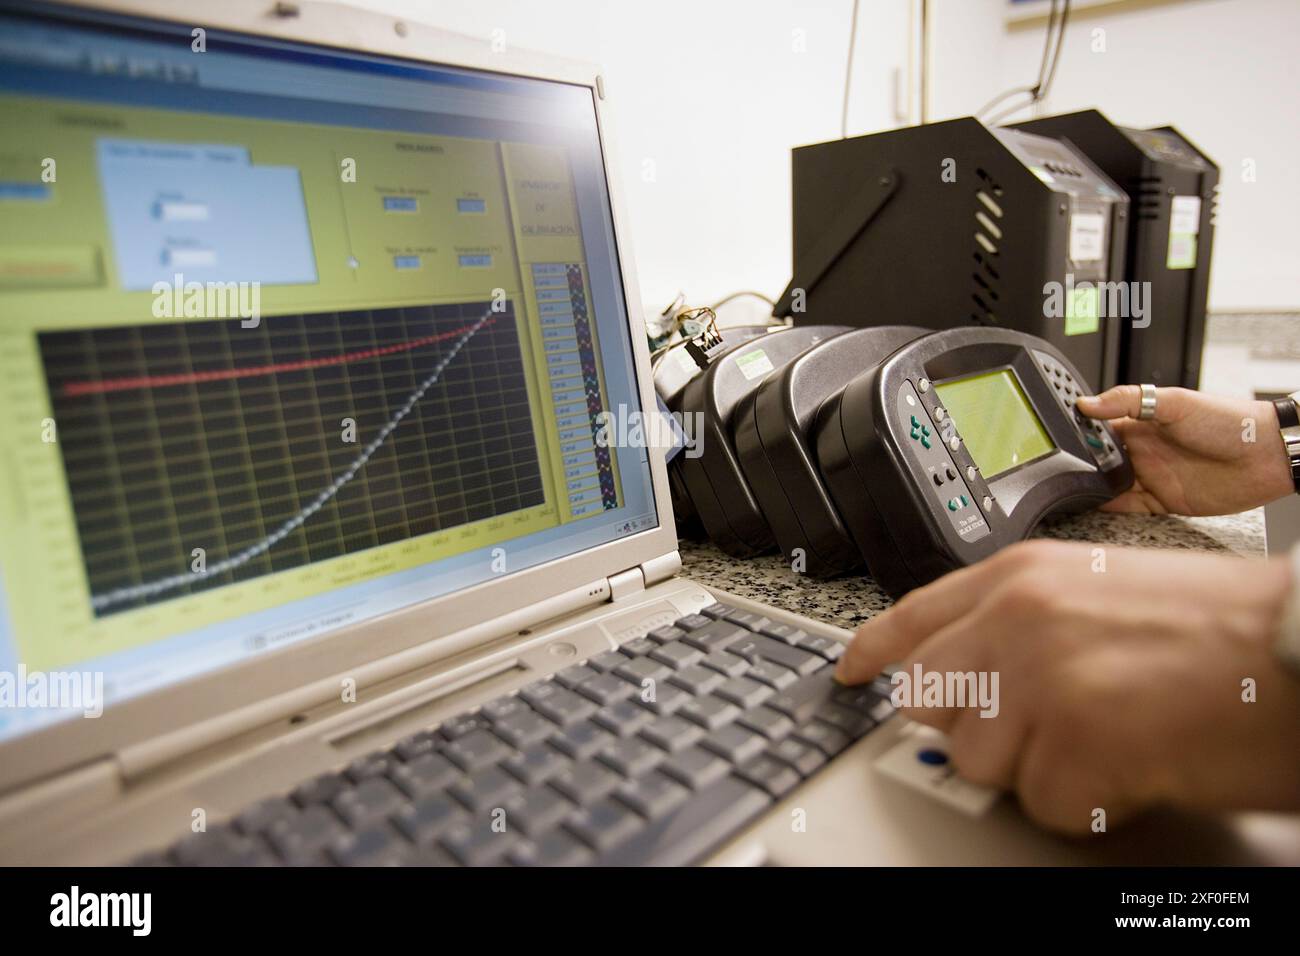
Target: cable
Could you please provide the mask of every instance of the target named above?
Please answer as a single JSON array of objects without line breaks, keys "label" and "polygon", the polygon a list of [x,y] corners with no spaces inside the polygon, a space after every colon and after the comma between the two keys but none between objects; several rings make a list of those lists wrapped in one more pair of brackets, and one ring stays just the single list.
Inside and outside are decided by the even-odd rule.
[{"label": "cable", "polygon": [[743,297],[756,297],[775,309],[776,305],[776,301],[761,292],[750,290],[743,290],[741,291],[733,292],[710,306],[711,309],[716,310],[722,306],[736,299]]},{"label": "cable", "polygon": [[[1048,94],[1058,66],[1070,9],[1070,0],[1063,0],[1063,4],[1055,0],[1051,0],[1043,51],[1037,82],[1032,86],[1015,88],[993,98],[974,114],[989,126],[994,126],[1013,114],[1042,101]],[[1030,96],[1027,101],[1008,107],[991,117],[985,116],[994,106],[1017,94]]]},{"label": "cable", "polygon": [[974,114],[977,118],[982,117],[998,104],[1010,97],[1019,94],[1032,94],[1035,90],[1036,86],[1024,86],[1011,89],[995,97],[989,101]]},{"label": "cable", "polygon": [[1042,87],[1039,99],[1045,99],[1049,93],[1059,64],[1064,35],[1070,12],[1070,0],[1064,0],[1064,5],[1057,36],[1057,42],[1050,70]]},{"label": "cable", "polygon": [[859,4],[859,0],[853,0],[848,51],[845,72],[845,77],[842,106],[841,138],[847,138],[848,110],[849,105],[857,23]]}]

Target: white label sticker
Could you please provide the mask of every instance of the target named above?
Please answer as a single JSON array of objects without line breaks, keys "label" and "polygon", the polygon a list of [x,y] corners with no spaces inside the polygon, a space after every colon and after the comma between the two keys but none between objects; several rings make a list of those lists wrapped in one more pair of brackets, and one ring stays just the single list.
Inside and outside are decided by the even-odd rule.
[{"label": "white label sticker", "polygon": [[699,372],[699,367],[695,360],[686,349],[683,347],[676,350],[675,354],[677,363],[684,372],[690,373]]},{"label": "white label sticker", "polygon": [[737,358],[737,365],[746,379],[751,381],[772,371],[774,366],[769,358],[762,349],[755,349]]},{"label": "white label sticker", "polygon": [[1201,198],[1197,196],[1175,196],[1172,201],[1170,235],[1195,235],[1199,233],[1199,226],[1201,214]]},{"label": "white label sticker", "polygon": [[947,737],[940,732],[920,724],[909,724],[902,739],[874,760],[874,769],[896,781],[925,793],[953,808],[973,817],[984,815],[999,797],[998,791],[968,781],[957,775],[948,756]]},{"label": "white label sticker", "polygon": [[1075,213],[1071,219],[1070,245],[1069,258],[1075,262],[1099,261],[1104,258],[1105,250],[1106,224],[1104,215],[1096,213]]}]

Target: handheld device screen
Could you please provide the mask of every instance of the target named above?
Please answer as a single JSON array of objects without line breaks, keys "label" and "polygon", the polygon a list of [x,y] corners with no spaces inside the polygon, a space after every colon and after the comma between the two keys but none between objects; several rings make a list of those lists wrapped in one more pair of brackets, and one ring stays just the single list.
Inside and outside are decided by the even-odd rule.
[{"label": "handheld device screen", "polygon": [[988,480],[1027,462],[1040,458],[1054,450],[1055,446],[1030,404],[1013,372],[1008,368],[935,384],[936,391],[959,430],[973,459]]}]

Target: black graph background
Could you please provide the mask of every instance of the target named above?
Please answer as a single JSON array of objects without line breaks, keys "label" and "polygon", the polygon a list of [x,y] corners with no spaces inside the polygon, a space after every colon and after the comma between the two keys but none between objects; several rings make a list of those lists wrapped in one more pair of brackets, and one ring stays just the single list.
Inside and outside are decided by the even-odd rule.
[{"label": "black graph background", "polygon": [[[466,328],[483,316],[491,303],[479,303],[261,318],[260,328],[244,329],[236,319],[41,334],[39,340],[84,561],[93,596],[190,571],[193,548],[204,548],[208,567],[260,542],[307,506],[354,462],[455,344],[456,335],[415,349],[333,365],[223,380],[66,395],[65,384],[126,377],[170,375],[290,363],[391,346]],[[270,550],[227,572],[101,609],[103,615],[301,566],[537,505],[545,500],[513,312],[509,309],[478,330],[379,449],[331,501]],[[356,442],[343,441],[344,418],[356,419]]]}]

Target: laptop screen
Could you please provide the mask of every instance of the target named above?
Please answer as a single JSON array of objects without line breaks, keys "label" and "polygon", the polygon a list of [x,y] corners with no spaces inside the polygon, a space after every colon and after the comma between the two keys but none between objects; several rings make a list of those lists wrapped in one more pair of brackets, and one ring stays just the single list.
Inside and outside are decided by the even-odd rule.
[{"label": "laptop screen", "polygon": [[657,523],[646,450],[603,442],[604,413],[640,407],[592,92],[586,87],[455,69],[106,15],[20,8],[0,16],[0,378],[7,413],[0,418],[6,461],[0,472],[0,676],[0,739],[76,713],[35,698],[39,674],[99,673],[109,703],[652,527]]}]

